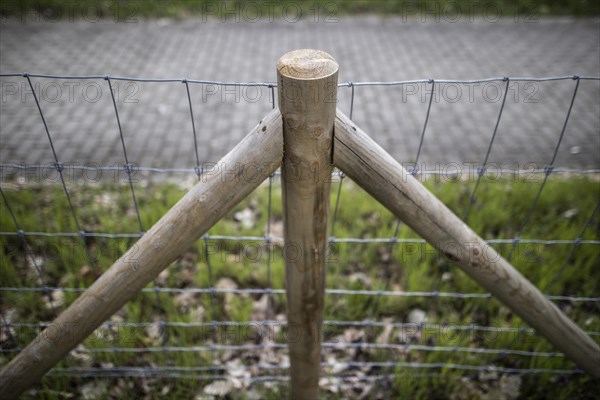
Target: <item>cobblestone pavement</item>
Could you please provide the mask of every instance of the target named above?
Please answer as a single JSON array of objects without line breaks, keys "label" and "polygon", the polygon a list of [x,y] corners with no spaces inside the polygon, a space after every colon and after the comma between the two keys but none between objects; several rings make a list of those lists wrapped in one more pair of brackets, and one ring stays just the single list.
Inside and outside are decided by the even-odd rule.
[{"label": "cobblestone pavement", "polygon": [[[317,48],[330,52],[340,65],[340,82],[383,81],[422,79],[474,79],[494,77],[600,76],[600,20],[547,19],[528,24],[509,19],[493,23],[482,20],[461,23],[404,21],[400,18],[356,17],[339,19],[336,23],[261,21],[256,23],[214,20],[146,21],[131,23],[70,21],[58,23],[5,20],[0,23],[0,73],[21,72],[60,75],[102,75],[155,78],[186,78],[218,81],[275,82],[275,61],[287,51],[299,48]],[[185,84],[112,81],[129,161],[145,167],[192,168],[197,164]],[[123,165],[124,156],[107,80],[69,80],[32,78],[59,158],[63,163],[110,165]],[[506,82],[467,85],[437,84],[420,160],[423,168],[434,169],[449,163],[480,163],[484,157],[498,117]],[[509,82],[506,103],[489,161],[507,166],[543,167],[551,161],[577,81],[571,79],[546,82]],[[430,83],[395,86],[355,87],[354,121],[402,163],[414,162],[428,106]],[[200,162],[216,161],[232,147],[271,109],[270,88],[222,87],[190,83]],[[0,125],[1,163],[53,163],[51,150],[27,80],[22,77],[2,77],[1,82]],[[598,168],[600,164],[600,81],[581,80],[570,118],[554,166],[570,168]],[[339,88],[339,108],[348,113],[351,88]]]}]

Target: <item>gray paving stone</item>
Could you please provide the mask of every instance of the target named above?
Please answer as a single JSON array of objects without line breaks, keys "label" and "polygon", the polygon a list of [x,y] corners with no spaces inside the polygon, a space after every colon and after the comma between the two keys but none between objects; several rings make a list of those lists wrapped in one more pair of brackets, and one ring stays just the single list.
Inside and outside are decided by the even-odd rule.
[{"label": "gray paving stone", "polygon": [[[319,48],[330,52],[340,64],[340,82],[385,81],[420,79],[472,79],[502,76],[521,76],[600,75],[599,19],[551,19],[525,24],[508,19],[497,22],[423,23],[417,20],[405,22],[401,18],[358,17],[340,19],[338,23],[289,22],[223,23],[219,20],[149,21],[121,25],[108,21],[93,23],[82,21],[60,23],[0,21],[0,73],[23,72],[63,75],[103,75],[160,78],[187,78],[221,81],[274,82],[276,61],[284,52],[301,47]],[[194,168],[196,161],[187,97],[183,83],[138,83],[112,80],[130,161],[147,167]],[[66,80],[33,78],[60,161],[110,165],[125,162],[107,81]],[[552,157],[576,82],[569,80],[555,82],[511,83],[504,112],[489,161],[503,165],[536,163],[541,169]],[[495,90],[483,84],[473,85],[471,100],[468,86],[461,86],[462,97],[455,102],[444,95],[444,87],[438,84],[439,100],[433,102],[420,160],[424,164],[483,161],[499,111],[501,98],[485,98]],[[354,121],[403,163],[414,162],[428,105],[428,83],[411,87],[355,87]],[[216,161],[241,139],[271,108],[268,88],[260,88],[258,101],[250,101],[249,88],[227,90],[206,85],[190,84],[201,162]],[[2,89],[0,105],[0,155],[2,163],[36,163],[52,161],[46,134],[25,78],[0,78]],[[600,168],[600,82],[582,80],[567,130],[555,166],[575,168]],[[351,88],[340,88],[338,107],[349,113]],[[62,88],[60,99],[54,102],[52,88]],[[504,82],[493,83],[503,90]]]}]

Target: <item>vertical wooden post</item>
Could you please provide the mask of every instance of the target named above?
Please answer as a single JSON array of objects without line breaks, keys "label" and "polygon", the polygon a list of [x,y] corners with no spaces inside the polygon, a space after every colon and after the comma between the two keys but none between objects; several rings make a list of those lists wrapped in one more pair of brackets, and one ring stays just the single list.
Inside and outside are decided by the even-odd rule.
[{"label": "vertical wooden post", "polygon": [[288,326],[288,340],[291,368],[291,399],[317,399],[319,395],[319,374],[325,279],[325,266],[327,251],[327,231],[332,163],[333,128],[336,110],[338,65],[329,54],[316,50],[297,50],[285,54],[277,62],[279,106],[283,121],[284,151],[282,174]]}]

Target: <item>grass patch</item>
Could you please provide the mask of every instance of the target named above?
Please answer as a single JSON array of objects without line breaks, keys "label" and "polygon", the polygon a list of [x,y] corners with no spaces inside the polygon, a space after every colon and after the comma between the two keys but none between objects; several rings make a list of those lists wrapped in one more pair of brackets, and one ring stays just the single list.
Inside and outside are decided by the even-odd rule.
[{"label": "grass patch", "polygon": [[595,16],[600,15],[600,4],[592,0],[569,1],[565,0],[546,0],[533,2],[520,0],[488,0],[484,1],[462,0],[427,0],[421,1],[399,0],[392,1],[374,0],[282,0],[278,1],[256,0],[128,0],[99,0],[76,2],[66,2],[55,0],[26,0],[1,2],[0,15],[19,19],[55,21],[66,20],[80,20],[95,21],[99,18],[111,19],[117,22],[137,22],[141,19],[201,17],[253,22],[283,19],[290,22],[295,22],[301,19],[312,20],[319,22],[336,22],[339,16],[365,14],[400,15],[409,19],[425,17],[429,20],[436,18],[453,21],[460,15],[464,20],[481,19],[496,20],[500,17],[509,18],[521,16],[531,22],[544,15]]},{"label": "grass patch", "polygon": [[[188,290],[215,287],[247,289],[285,289],[285,271],[281,244],[250,240],[236,241],[202,238],[131,302],[59,364],[60,368],[97,368],[108,370],[121,367],[160,368],[172,374],[170,378],[125,376],[122,371],[113,377],[61,376],[59,372],[49,375],[23,398],[61,398],[70,391],[87,398],[140,397],[193,398],[214,380],[196,377],[218,375],[245,366],[285,363],[285,349],[228,351],[218,345],[261,345],[265,339],[246,325],[210,327],[210,321],[235,322],[285,319],[285,295],[198,293]],[[574,369],[574,365],[565,358],[451,351],[404,350],[398,346],[388,349],[327,348],[325,360],[443,364],[438,368],[347,368],[338,373],[326,368],[323,375],[390,375],[374,386],[354,386],[350,392],[323,392],[325,398],[343,398],[360,390],[370,399],[382,393],[389,398],[484,398],[515,393],[523,398],[594,398],[600,386],[585,375],[524,374],[455,369],[452,365],[491,365],[502,368],[533,368]],[[421,309],[428,325],[358,326],[327,325],[324,329],[325,342],[405,344],[429,347],[520,350],[531,352],[554,352],[544,339],[529,331],[507,329],[525,327],[522,321],[495,299],[327,294],[325,321],[371,321],[401,324],[411,322]],[[481,184],[467,222],[485,239],[511,238],[520,233],[521,239],[570,240],[578,237],[600,198],[600,183],[595,179],[550,177],[524,231],[518,232],[541,183],[512,180],[485,181]],[[331,244],[327,267],[327,288],[378,291],[485,293],[481,288],[452,263],[424,243],[337,243]],[[87,238],[83,244],[79,237],[26,236],[28,252],[18,236],[0,236],[0,278],[2,288],[86,288],[135,242],[135,238]],[[597,244],[580,244],[573,252],[570,244],[524,243],[511,249],[512,244],[493,244],[504,257],[511,251],[514,266],[547,294],[581,297],[600,297],[600,282],[596,278],[600,257]],[[8,350],[26,347],[40,329],[39,322],[49,322],[79,296],[78,291],[0,291],[0,308],[4,321],[21,325],[2,328],[0,367],[16,354]],[[69,187],[82,230],[91,232],[132,233],[140,231],[127,185],[95,185]],[[344,179],[334,227],[332,219],[339,181],[332,183],[330,231],[338,238],[391,238],[398,227],[396,218],[348,179]],[[61,186],[55,185],[23,186],[10,183],[2,186],[20,227],[27,232],[73,232],[77,231]],[[267,231],[269,191],[265,183],[211,230],[210,235],[263,237]],[[185,192],[174,183],[136,187],[142,223],[148,230]],[[458,214],[462,216],[474,183],[437,181],[432,178],[424,184]],[[559,307],[586,331],[600,332],[600,321],[597,302],[556,301]],[[287,394],[285,385],[257,384],[231,389],[231,398],[279,398]],[[271,191],[271,236],[282,236],[281,187],[276,180]],[[4,203],[0,214],[1,232],[11,232],[17,229]],[[600,240],[600,226],[597,220],[588,227],[582,240]],[[399,239],[418,238],[410,228],[400,223],[397,234]],[[285,344],[285,326],[270,331],[276,343]],[[281,375],[281,370],[253,371],[254,376]],[[501,328],[495,331],[457,328],[471,325]],[[134,352],[127,349],[159,349],[163,351]],[[158,291],[153,288],[183,289],[171,292]],[[209,369],[216,364],[227,371]],[[199,345],[195,351],[180,350]]]}]

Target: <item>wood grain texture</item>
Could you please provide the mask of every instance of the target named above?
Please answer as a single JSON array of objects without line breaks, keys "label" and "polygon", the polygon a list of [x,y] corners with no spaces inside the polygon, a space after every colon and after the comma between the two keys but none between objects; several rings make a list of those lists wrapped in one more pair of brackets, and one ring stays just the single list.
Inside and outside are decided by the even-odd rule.
[{"label": "wood grain texture", "polygon": [[277,63],[279,104],[283,120],[284,154],[282,170],[287,306],[289,336],[291,399],[317,399],[319,395],[319,377],[321,357],[321,344],[327,249],[327,231],[332,163],[332,142],[337,90],[337,63],[326,53],[314,50],[298,50],[285,54]]},{"label": "wood grain texture", "polygon": [[278,110],[273,110],[229,153],[210,171],[201,176],[201,180],[87,290],[48,327],[8,364],[0,372],[0,399],[13,399],[33,384],[114,313],[135,296],[164,269],[280,166],[283,154],[282,120]]},{"label": "wood grain texture", "polygon": [[334,164],[395,215],[463,270],[542,335],[582,369],[595,378],[600,377],[600,350],[598,344],[587,335],[508,262],[465,224],[396,161],[342,113],[338,109],[335,124],[334,151]]}]

